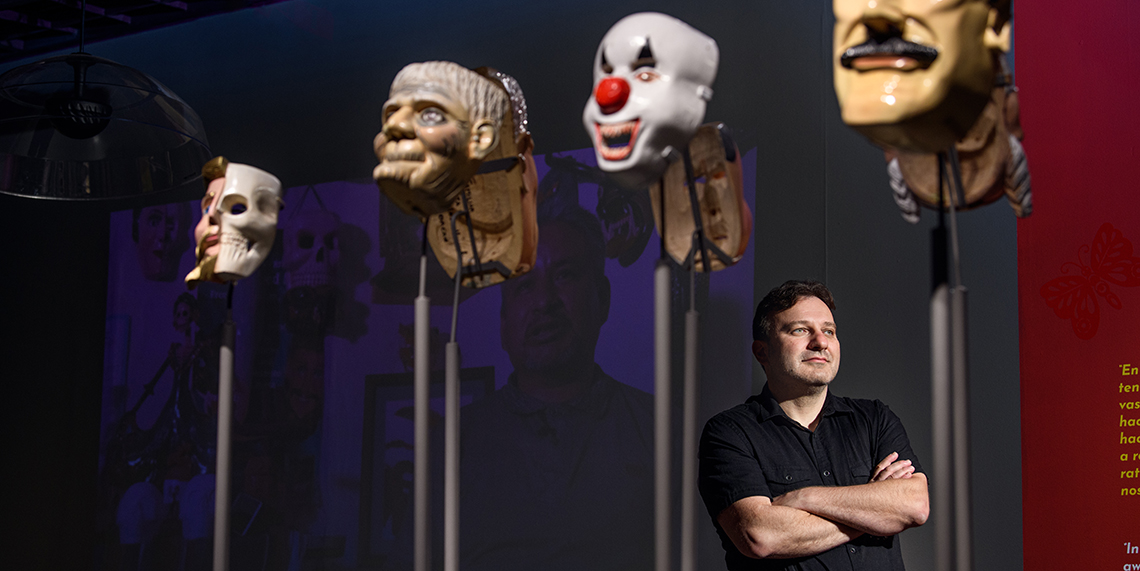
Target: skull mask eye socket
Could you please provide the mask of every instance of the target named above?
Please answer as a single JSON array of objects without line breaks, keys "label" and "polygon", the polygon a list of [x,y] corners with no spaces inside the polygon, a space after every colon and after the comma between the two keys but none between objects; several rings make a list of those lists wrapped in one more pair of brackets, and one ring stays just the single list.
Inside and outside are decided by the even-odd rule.
[{"label": "skull mask eye socket", "polygon": [[223,197],[221,207],[221,211],[236,216],[245,213],[248,209],[248,205],[245,197],[239,194],[229,194]]},{"label": "skull mask eye socket", "polygon": [[279,209],[277,208],[278,198],[270,189],[259,189],[255,194],[256,206],[260,212],[267,213],[276,213]]}]

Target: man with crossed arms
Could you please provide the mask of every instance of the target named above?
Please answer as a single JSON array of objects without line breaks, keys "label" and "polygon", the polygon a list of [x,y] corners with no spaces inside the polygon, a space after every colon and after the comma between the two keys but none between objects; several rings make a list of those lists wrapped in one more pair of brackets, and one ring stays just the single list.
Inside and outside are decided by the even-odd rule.
[{"label": "man with crossed arms", "polygon": [[904,570],[898,532],[925,523],[929,510],[927,483],[900,420],[881,401],[837,397],[827,390],[839,367],[840,351],[831,293],[819,282],[790,281],[772,290],[759,304],[753,324],[753,352],[769,379],[760,394],[708,421],[700,442],[700,491],[723,544],[728,570]]}]

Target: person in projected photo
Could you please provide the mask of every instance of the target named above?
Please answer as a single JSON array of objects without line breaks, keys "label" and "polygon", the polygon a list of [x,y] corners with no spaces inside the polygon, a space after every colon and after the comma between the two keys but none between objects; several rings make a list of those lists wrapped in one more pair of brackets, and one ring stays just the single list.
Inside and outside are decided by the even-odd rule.
[{"label": "person in projected photo", "polygon": [[725,549],[728,570],[903,570],[899,532],[925,523],[929,509],[927,483],[900,420],[881,401],[838,397],[828,391],[840,364],[840,347],[831,292],[820,282],[790,281],[770,291],[759,304],[753,323],[753,352],[768,377],[761,393],[709,420],[700,441],[699,489]]},{"label": "person in projected photo", "polygon": [[611,307],[611,286],[604,272],[604,242],[599,220],[575,204],[553,198],[539,206],[540,238],[536,265],[530,272],[501,284],[501,343],[515,369],[504,387],[462,409],[462,429],[460,562],[464,570],[636,570],[653,568],[653,396],[612,379],[595,361],[595,348]]},{"label": "person in projected photo", "polygon": [[136,246],[136,253],[140,269],[147,280],[169,282],[174,280],[178,273],[179,262],[190,246],[189,231],[191,223],[191,214],[189,204],[180,203],[150,206],[135,209],[132,214],[132,239]]}]

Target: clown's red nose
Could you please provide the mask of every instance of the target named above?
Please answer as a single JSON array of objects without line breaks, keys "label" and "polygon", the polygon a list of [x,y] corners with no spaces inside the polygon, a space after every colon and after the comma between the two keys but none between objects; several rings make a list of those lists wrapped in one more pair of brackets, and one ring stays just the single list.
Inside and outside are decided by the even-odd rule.
[{"label": "clown's red nose", "polygon": [[603,114],[611,114],[620,110],[626,102],[630,93],[630,86],[626,81],[618,77],[607,77],[599,82],[595,93],[595,97]]}]

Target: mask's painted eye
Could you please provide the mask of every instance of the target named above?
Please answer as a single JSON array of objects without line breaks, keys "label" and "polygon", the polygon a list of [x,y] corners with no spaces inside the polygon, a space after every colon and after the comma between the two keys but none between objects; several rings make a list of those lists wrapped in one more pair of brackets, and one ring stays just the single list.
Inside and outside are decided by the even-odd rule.
[{"label": "mask's painted eye", "polygon": [[436,107],[429,107],[421,110],[419,117],[419,124],[426,126],[434,126],[443,124],[447,122],[446,117],[442,110]]},{"label": "mask's painted eye", "polygon": [[635,76],[639,81],[648,83],[659,79],[660,75],[653,71],[640,71]]},{"label": "mask's painted eye", "polygon": [[241,203],[237,203],[232,206],[231,210],[231,214],[236,215],[242,214],[247,211],[246,205]]}]

